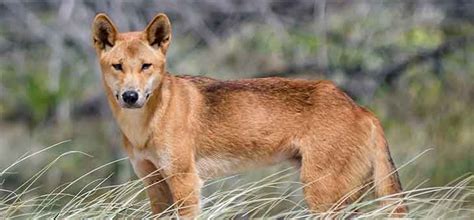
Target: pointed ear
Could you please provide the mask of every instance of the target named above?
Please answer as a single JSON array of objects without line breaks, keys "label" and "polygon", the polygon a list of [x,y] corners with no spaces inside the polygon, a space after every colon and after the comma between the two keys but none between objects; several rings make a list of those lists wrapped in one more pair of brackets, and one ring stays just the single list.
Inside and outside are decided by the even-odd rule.
[{"label": "pointed ear", "polygon": [[151,46],[157,49],[161,49],[164,55],[166,52],[170,43],[171,39],[171,24],[168,18],[165,14],[161,13],[157,15],[156,15],[148,25],[145,30],[145,33],[148,41]]},{"label": "pointed ear", "polygon": [[95,16],[92,26],[92,31],[94,47],[100,50],[106,50],[114,46],[116,38],[118,33],[117,29],[108,16],[104,13],[100,13]]}]

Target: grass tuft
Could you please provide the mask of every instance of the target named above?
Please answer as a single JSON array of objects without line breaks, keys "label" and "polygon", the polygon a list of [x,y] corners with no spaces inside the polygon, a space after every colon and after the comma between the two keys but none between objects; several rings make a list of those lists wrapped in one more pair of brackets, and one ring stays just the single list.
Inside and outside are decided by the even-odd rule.
[{"label": "grass tuft", "polygon": [[[352,204],[345,207],[336,207],[324,213],[310,213],[299,193],[303,186],[298,182],[289,181],[296,171],[290,169],[285,169],[254,182],[246,183],[235,182],[235,177],[228,177],[212,181],[205,184],[204,188],[212,189],[212,193],[202,198],[203,207],[199,218],[204,219],[239,217],[246,218],[255,218],[259,217],[272,218],[345,218],[353,216],[364,218],[377,218],[386,217],[402,201],[409,206],[410,210],[408,217],[417,218],[474,218],[474,205],[472,200],[474,195],[474,175],[468,174],[453,181],[446,186],[424,187],[420,184],[397,195],[375,198],[371,197],[373,187],[363,194],[363,198]],[[60,155],[55,159],[40,169],[31,178],[12,190],[4,188],[0,184],[0,217],[5,218],[145,218],[159,217],[152,214],[145,196],[145,189],[140,180],[132,180],[118,185],[103,185],[112,175],[91,181],[82,186],[79,192],[72,193],[67,190],[76,184],[80,184],[80,180],[90,175],[113,164],[124,161],[128,158],[113,161],[91,170],[73,181],[60,185],[47,194],[37,194],[38,185],[37,180],[47,172],[58,160],[75,155],[88,155],[78,151],[70,151]],[[6,175],[12,175],[11,170],[20,163],[61,144],[61,143],[22,157],[0,172],[1,180]],[[170,209],[164,215],[175,215],[176,210]],[[225,189],[221,186],[232,184],[231,189]],[[389,201],[388,205],[378,206],[383,201]]]}]

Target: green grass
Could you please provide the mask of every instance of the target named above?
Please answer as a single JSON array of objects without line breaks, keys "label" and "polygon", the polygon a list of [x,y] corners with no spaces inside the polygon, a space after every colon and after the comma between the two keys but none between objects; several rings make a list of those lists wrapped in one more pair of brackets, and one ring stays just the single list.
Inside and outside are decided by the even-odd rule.
[{"label": "green grass", "polygon": [[[398,195],[375,198],[371,196],[372,189],[368,190],[360,201],[345,207],[335,207],[326,213],[310,213],[305,204],[300,194],[302,186],[299,182],[289,181],[296,171],[289,169],[285,169],[271,175],[261,178],[257,181],[246,183],[238,181],[238,176],[228,177],[208,182],[204,185],[204,191],[213,191],[202,197],[202,211],[199,218],[204,219],[225,219],[236,216],[254,218],[258,217],[273,218],[281,217],[290,218],[324,218],[328,217],[345,218],[353,215],[357,211],[356,215],[361,218],[378,218],[385,217],[393,210],[395,206],[403,201],[409,205],[410,210],[409,217],[418,218],[438,218],[445,219],[454,217],[468,219],[474,217],[474,205],[471,200],[474,195],[474,189],[473,185],[474,175],[469,174],[457,179],[445,186],[427,187],[420,183]],[[48,172],[58,161],[76,155],[88,155],[79,151],[69,151],[59,155],[55,159],[41,168],[28,180],[13,189],[7,189],[0,185],[0,217],[5,218],[62,218],[148,218],[157,217],[152,215],[145,194],[145,189],[140,180],[133,180],[115,185],[104,185],[112,174],[107,176],[83,183],[84,178],[89,177],[99,170],[103,169],[115,163],[125,162],[127,158],[110,162],[87,172],[74,180],[58,186],[47,194],[36,193],[42,184],[36,181]],[[34,153],[23,156],[1,171],[0,178],[4,179],[6,175],[15,175],[12,171],[24,161],[29,160],[61,144],[59,143]],[[80,192],[70,192],[70,188],[78,184],[82,184]],[[382,207],[378,205],[382,201],[390,201],[390,204]],[[176,210],[171,209],[165,214],[174,215]],[[418,156],[401,167],[410,166],[411,162],[418,158]]]}]

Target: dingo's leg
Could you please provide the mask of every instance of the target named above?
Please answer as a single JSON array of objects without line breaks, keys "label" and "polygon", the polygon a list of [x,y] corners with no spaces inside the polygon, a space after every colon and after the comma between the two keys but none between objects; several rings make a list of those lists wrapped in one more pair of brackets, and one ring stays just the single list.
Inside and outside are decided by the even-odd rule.
[{"label": "dingo's leg", "polygon": [[[302,152],[301,175],[301,181],[304,186],[303,188],[304,196],[310,210],[314,212],[338,211],[346,205],[352,202],[359,197],[364,190],[364,184],[370,177],[370,163],[364,161],[356,149],[350,147],[351,143],[346,146],[342,146],[339,142],[338,147],[324,146],[320,146],[311,148],[307,148]],[[343,148],[347,152],[341,152]]]},{"label": "dingo's leg", "polygon": [[197,216],[200,210],[199,199],[200,195],[201,181],[198,175],[194,169],[185,169],[185,172],[178,172],[168,175],[167,179],[174,203],[178,209],[178,213],[180,217],[188,217],[193,218]]},{"label": "dingo's leg", "polygon": [[143,160],[141,161],[136,161],[133,166],[137,175],[142,179],[146,187],[148,198],[149,196],[152,211],[155,215],[161,213],[169,208],[172,204],[172,198],[170,190],[166,181],[160,172],[150,161]]}]

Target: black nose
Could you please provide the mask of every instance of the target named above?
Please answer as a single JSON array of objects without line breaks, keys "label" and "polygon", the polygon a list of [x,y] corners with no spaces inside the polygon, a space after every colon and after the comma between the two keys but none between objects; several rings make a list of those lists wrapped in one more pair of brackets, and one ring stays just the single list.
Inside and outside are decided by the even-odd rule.
[{"label": "black nose", "polygon": [[134,91],[127,91],[123,93],[122,96],[124,102],[130,105],[135,104],[138,99],[138,93]]}]

